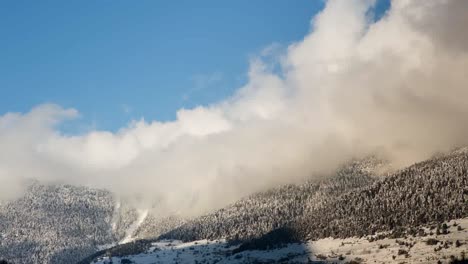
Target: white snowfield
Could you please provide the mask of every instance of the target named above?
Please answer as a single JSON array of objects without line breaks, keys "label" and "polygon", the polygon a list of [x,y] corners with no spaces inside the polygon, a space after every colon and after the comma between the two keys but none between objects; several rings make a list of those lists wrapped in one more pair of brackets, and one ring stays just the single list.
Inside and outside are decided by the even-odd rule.
[{"label": "white snowfield", "polygon": [[186,243],[167,240],[153,243],[151,248],[145,253],[123,257],[102,258],[92,264],[100,264],[111,263],[116,264],[125,263],[146,264],[169,263],[187,264],[200,263],[222,263],[226,264],[245,263],[273,263],[277,262],[286,263],[307,263],[311,261],[317,261],[339,263],[344,263],[352,261],[356,263],[438,263],[448,263],[455,258],[460,259],[466,252],[468,258],[468,218],[447,222],[448,234],[436,234],[436,230],[425,229],[427,233],[431,232],[435,234],[415,237],[410,236],[396,239],[387,238],[369,242],[370,237],[362,238],[333,239],[329,238],[303,243],[288,244],[284,247],[272,250],[256,251],[245,251],[235,254],[230,254],[235,247],[230,246],[223,240],[210,241],[203,240]]}]

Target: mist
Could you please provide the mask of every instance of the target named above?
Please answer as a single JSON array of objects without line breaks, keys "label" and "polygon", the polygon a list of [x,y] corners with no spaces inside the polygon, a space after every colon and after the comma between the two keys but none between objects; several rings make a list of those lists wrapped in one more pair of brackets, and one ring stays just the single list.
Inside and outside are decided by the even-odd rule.
[{"label": "mist", "polygon": [[74,136],[65,135],[57,128],[61,123],[79,116],[78,110],[47,104],[37,106],[27,113],[6,113],[0,117],[0,199],[13,199],[22,193],[27,178],[46,183],[65,183],[108,189],[123,197],[139,200],[142,204],[154,206],[161,212],[194,215],[218,208],[249,194],[281,184],[295,182],[329,173],[348,160],[376,154],[382,155],[398,168],[427,158],[436,153],[449,151],[455,147],[468,145],[468,15],[468,2],[461,0],[428,0],[424,1],[394,0],[386,14],[376,22],[372,18],[373,0],[329,0],[323,10],[311,19],[310,32],[300,41],[283,48],[268,48],[251,60],[247,83],[230,97],[211,105],[179,110],[176,119],[168,122],[135,120],[116,132],[92,131]]}]

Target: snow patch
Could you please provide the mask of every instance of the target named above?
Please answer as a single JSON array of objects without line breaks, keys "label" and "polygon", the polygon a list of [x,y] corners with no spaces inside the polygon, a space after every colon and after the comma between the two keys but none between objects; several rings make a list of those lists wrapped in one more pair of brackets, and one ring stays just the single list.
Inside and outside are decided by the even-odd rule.
[{"label": "snow patch", "polygon": [[147,209],[141,210],[143,209],[138,209],[137,212],[138,216],[136,221],[126,230],[126,235],[119,243],[119,244],[123,244],[131,242],[137,238],[133,237],[136,231],[140,226],[146,218],[148,214],[149,210]]},{"label": "snow patch", "polygon": [[113,233],[115,233],[117,228],[118,218],[119,220],[120,210],[121,204],[119,200],[117,200],[114,207],[114,210],[111,222],[111,228]]}]

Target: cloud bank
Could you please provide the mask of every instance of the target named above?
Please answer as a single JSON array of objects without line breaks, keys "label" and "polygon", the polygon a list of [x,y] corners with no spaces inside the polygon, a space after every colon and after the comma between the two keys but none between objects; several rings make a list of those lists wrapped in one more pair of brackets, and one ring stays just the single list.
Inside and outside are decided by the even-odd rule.
[{"label": "cloud bank", "polygon": [[186,214],[195,214],[224,205],[245,195],[282,183],[286,183],[328,172],[349,159],[375,153],[383,154],[394,163],[401,166],[427,158],[435,153],[468,144],[468,35],[466,31],[468,24],[468,0],[428,0],[424,1],[394,0],[386,14],[377,21],[372,21],[371,10],[374,3],[369,0],[329,0],[323,11],[312,19],[310,32],[299,42],[293,44],[279,54],[266,51],[251,61],[248,83],[229,98],[216,104],[178,111],[176,120],[168,122],[137,120],[117,132],[95,131],[77,136],[65,136],[56,129],[57,125],[78,115],[76,110],[48,104],[35,107],[28,113],[8,113],[0,117],[0,168],[1,198],[10,198],[21,191],[25,179],[31,178],[46,182],[57,182],[107,188],[123,196],[158,205],[159,209]]}]

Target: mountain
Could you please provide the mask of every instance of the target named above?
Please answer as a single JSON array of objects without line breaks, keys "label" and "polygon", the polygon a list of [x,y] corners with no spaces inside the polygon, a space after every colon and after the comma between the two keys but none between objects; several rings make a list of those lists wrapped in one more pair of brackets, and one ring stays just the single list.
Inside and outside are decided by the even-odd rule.
[{"label": "mountain", "polygon": [[283,242],[313,240],[329,237],[342,238],[355,236],[359,237],[374,234],[378,232],[393,232],[395,236],[401,236],[403,231],[413,235],[419,232],[419,227],[451,220],[468,216],[468,154],[464,152],[456,152],[449,155],[436,158],[416,164],[362,188],[344,193],[335,199],[331,199],[315,210],[309,212],[300,219],[293,222],[264,236],[258,240],[250,242],[245,248],[253,248],[277,242]]},{"label": "mountain", "polygon": [[[129,245],[121,245],[96,254],[82,263],[88,263],[97,257],[108,255],[124,257],[148,251],[159,240],[180,240],[184,242],[207,239],[212,242],[226,239],[229,245],[239,244],[230,254],[240,254],[254,250],[270,250],[294,243],[307,243],[331,237],[338,239],[357,237],[376,236],[371,240],[424,236],[444,234],[443,223],[455,219],[461,219],[468,216],[468,155],[466,151],[457,151],[447,155],[437,157],[411,166],[384,177],[372,177],[368,170],[358,169],[363,166],[351,166],[338,172],[336,176],[316,182],[312,181],[299,185],[282,186],[269,191],[252,195],[225,208],[189,221],[155,239],[137,241]],[[468,237],[465,233],[465,244]]]},{"label": "mountain", "polygon": [[103,244],[115,240],[111,225],[115,201],[111,194],[105,191],[65,185],[55,186],[45,186],[34,182],[28,189],[24,196],[20,199],[0,205],[0,256],[15,263],[66,263],[70,260],[75,260],[85,255],[95,252],[98,244]]},{"label": "mountain", "polygon": [[160,239],[176,239],[184,241],[191,241],[203,239],[214,239],[225,238],[229,240],[238,240],[243,241],[259,237],[268,232],[281,227],[292,221],[320,208],[330,200],[342,193],[369,185],[377,179],[369,174],[369,167],[362,167],[362,162],[354,162],[342,168],[333,177],[320,180],[310,180],[302,184],[282,186],[274,189],[252,195],[224,208],[192,220],[161,236]]},{"label": "mountain", "polygon": [[[354,161],[342,167],[332,177],[315,178],[300,184],[293,184],[281,186],[267,191],[254,194],[224,208],[194,219],[187,219],[176,221],[178,226],[169,231],[158,236],[146,236],[147,239],[135,241],[134,243],[119,245],[113,248],[104,250],[93,255],[80,263],[88,263],[94,258],[104,254],[121,255],[137,253],[150,247],[152,241],[164,239],[174,239],[188,242],[203,239],[226,239],[231,242],[245,242],[262,236],[267,233],[284,226],[292,221],[300,218],[309,212],[321,207],[325,203],[345,192],[367,186],[379,179],[377,171],[385,166],[383,162],[374,158]],[[148,225],[144,224],[138,230],[144,229]]]},{"label": "mountain", "polygon": [[162,218],[156,216],[147,210],[140,209],[127,202],[122,201],[109,191],[68,185],[45,185],[38,182],[31,182],[26,191],[19,199],[0,204],[0,260],[5,259],[14,263],[36,264],[49,263],[74,263],[95,252],[122,243],[130,242],[137,238],[155,237],[168,231],[181,224],[181,219],[174,216]]},{"label": "mountain", "polygon": [[[160,217],[149,210],[138,208],[132,204],[121,201],[108,191],[65,185],[47,186],[34,182],[20,199],[0,205],[0,257],[14,263],[77,263],[89,263],[104,256],[124,257],[138,254],[149,254],[155,243],[177,244],[182,248],[188,245],[200,253],[207,248],[223,251],[223,256],[249,254],[257,250],[278,250],[291,247],[292,243],[299,243],[305,248],[314,241],[321,241],[329,237],[344,240],[354,237],[364,238],[378,234],[377,239],[402,238],[409,236],[430,236],[428,229],[435,233],[443,233],[442,223],[455,219],[461,219],[468,216],[468,151],[460,150],[447,155],[439,156],[384,176],[379,172],[386,164],[376,159],[369,159],[352,162],[341,168],[333,176],[311,179],[302,183],[281,186],[249,196],[223,208],[196,218],[184,219],[177,216]],[[203,241],[207,246],[197,249],[194,241]],[[175,250],[181,256],[189,253]]]}]

